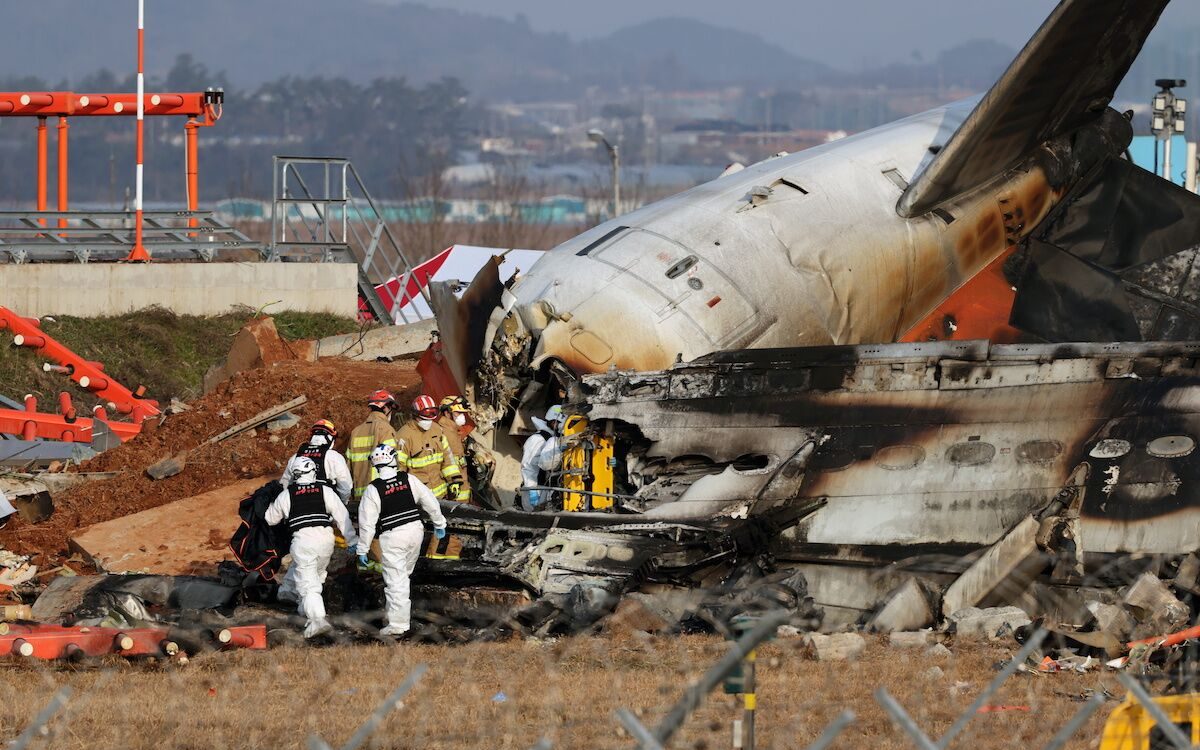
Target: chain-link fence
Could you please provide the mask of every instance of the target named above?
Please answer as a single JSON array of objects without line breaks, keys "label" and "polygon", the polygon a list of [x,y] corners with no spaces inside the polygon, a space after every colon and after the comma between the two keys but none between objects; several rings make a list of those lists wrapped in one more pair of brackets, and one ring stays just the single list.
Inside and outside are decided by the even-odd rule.
[{"label": "chain-link fence", "polygon": [[[1039,628],[1017,650],[1015,641],[949,641],[950,651],[894,647],[884,635],[870,638],[866,651],[853,661],[816,662],[803,637],[771,639],[782,619],[767,615],[733,644],[714,636],[648,637],[637,632],[460,645],[402,643],[278,648],[263,652],[215,652],[194,657],[188,662],[9,663],[0,674],[6,695],[0,723],[13,748],[202,748],[301,747],[310,748],[712,748],[991,748],[1022,746],[1031,748],[1098,747],[1106,711],[1129,690],[1161,726],[1159,747],[1190,748],[1190,735],[1157,710],[1132,674],[1109,672],[1042,674],[1019,669],[1040,653],[1050,634]],[[724,694],[723,686],[752,652],[758,656],[755,700]],[[755,737],[748,736],[747,708],[756,713]]]}]

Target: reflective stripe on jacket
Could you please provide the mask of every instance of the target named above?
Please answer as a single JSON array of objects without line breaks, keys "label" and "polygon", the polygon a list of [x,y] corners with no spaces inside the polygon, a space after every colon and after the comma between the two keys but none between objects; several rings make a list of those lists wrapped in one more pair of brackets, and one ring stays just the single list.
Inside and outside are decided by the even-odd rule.
[{"label": "reflective stripe on jacket", "polygon": [[372,411],[364,422],[351,432],[346,458],[350,465],[354,488],[353,497],[359,499],[368,485],[377,477],[377,473],[370,464],[370,455],[376,446],[382,444],[391,446],[400,452],[396,435],[386,415],[379,411]]}]

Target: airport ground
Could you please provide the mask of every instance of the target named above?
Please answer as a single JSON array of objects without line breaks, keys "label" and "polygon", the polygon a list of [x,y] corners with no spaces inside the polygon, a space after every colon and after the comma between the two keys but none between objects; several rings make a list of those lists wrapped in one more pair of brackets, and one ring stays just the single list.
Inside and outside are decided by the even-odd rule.
[{"label": "airport ground", "polygon": [[[681,694],[730,645],[715,636],[648,637],[632,634],[445,646],[404,644],[292,648],[200,655],[186,664],[110,662],[84,666],[2,665],[0,679],[6,699],[0,706],[0,733],[10,737],[20,731],[62,685],[71,685],[75,696],[42,745],[63,750],[150,749],[169,736],[174,747],[220,750],[303,747],[310,733],[318,733],[336,747],[343,742],[416,664],[427,663],[430,669],[377,733],[374,747],[438,749],[469,748],[531,748],[544,736],[557,748],[628,748],[634,744],[615,719],[615,710],[628,707],[652,728]],[[760,649],[757,736],[759,748],[804,748],[845,708],[859,717],[832,747],[900,750],[913,747],[875,702],[873,690],[884,686],[934,739],[946,731],[1017,647],[1012,642],[951,644],[952,656],[937,659],[917,650],[895,649],[878,636],[860,660],[824,663],[808,658],[798,637],[774,642]],[[1094,690],[1124,694],[1112,674],[1014,675],[952,747],[988,749],[1044,746]],[[684,726],[673,748],[730,748],[730,721],[740,715],[740,700],[716,691]],[[1112,698],[1065,747],[1096,748],[1105,718],[1117,704]]]}]

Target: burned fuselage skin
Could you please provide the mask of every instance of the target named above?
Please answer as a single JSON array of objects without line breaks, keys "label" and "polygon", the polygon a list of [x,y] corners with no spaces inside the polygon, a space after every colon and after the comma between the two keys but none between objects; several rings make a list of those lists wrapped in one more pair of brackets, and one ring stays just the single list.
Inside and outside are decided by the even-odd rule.
[{"label": "burned fuselage skin", "polygon": [[1200,430],[1200,344],[1023,345],[992,346],[982,342],[935,343],[729,352],[652,373],[616,372],[584,378],[585,404],[594,430],[617,434],[628,509],[656,519],[752,517],[795,503],[827,502],[778,538],[775,553],[788,559],[880,562],[932,550],[963,552],[993,543],[1028,514],[1079,519],[1078,548],[1084,553],[1176,553],[1200,548],[1200,461],[1193,452]]}]

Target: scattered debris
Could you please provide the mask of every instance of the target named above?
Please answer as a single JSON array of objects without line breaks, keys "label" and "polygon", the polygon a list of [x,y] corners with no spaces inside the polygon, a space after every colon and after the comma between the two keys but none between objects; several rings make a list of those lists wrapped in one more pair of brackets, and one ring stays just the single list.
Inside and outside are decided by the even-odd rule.
[{"label": "scattered debris", "polygon": [[1087,656],[1069,655],[1053,658],[1048,655],[1032,667],[1023,664],[1018,668],[1027,671],[1032,671],[1042,673],[1071,672],[1084,673],[1101,667],[1101,659]]},{"label": "scattered debris", "polygon": [[980,636],[990,638],[994,638],[1004,630],[1011,632],[1032,622],[1027,613],[1019,608],[1011,606],[982,609],[970,606],[952,613],[947,619],[947,628],[958,637]]},{"label": "scattered debris", "polygon": [[1130,610],[1137,621],[1132,635],[1136,639],[1149,638],[1164,633],[1170,633],[1180,630],[1190,620],[1190,609],[1172,594],[1168,586],[1153,573],[1144,572],[1125,591],[1122,601]]},{"label": "scattered debris", "polygon": [[266,430],[271,433],[277,433],[289,430],[296,426],[300,423],[300,418],[291,412],[287,412],[268,421],[265,426]]},{"label": "scattered debris", "polygon": [[[208,439],[201,445],[214,445],[242,433],[253,429],[289,411],[307,403],[307,396],[302,395],[284,404],[273,407]],[[185,450],[148,466],[145,471],[150,478],[157,480],[168,478],[179,474],[184,468],[189,451]]]},{"label": "scattered debris", "polygon": [[33,579],[37,573],[37,566],[32,564],[28,556],[17,555],[6,550],[0,549],[0,590],[10,590]]},{"label": "scattered debris", "polygon": [[1037,539],[1040,523],[1030,516],[1022,520],[998,542],[987,549],[945,592],[942,599],[942,611],[945,617],[970,607],[985,608],[1014,601],[1028,586],[1035,576],[1047,567],[1051,558],[1037,548]]},{"label": "scattered debris", "polygon": [[241,372],[273,365],[279,362],[294,360],[311,362],[316,360],[316,344],[311,341],[300,341],[288,342],[281,338],[271,317],[254,318],[246,323],[234,337],[230,351],[224,362],[210,368],[203,381],[203,390],[205,394],[211,393],[218,386]]},{"label": "scattered debris", "polygon": [[1097,602],[1091,602],[1086,606],[1094,618],[1093,625],[1095,630],[1106,634],[1121,642],[1129,640],[1132,636],[1136,623],[1133,616],[1122,606]]},{"label": "scattered debris", "polygon": [[51,517],[54,506],[48,487],[42,482],[27,475],[10,475],[0,476],[0,497],[5,499],[4,505],[0,507],[0,512],[5,517],[11,515],[13,511],[17,512],[26,523],[33,524],[40,523]]},{"label": "scattered debris", "polygon": [[914,577],[907,580],[893,591],[880,609],[868,622],[867,629],[874,632],[911,631],[933,625],[935,618],[935,611],[930,603],[928,595],[918,579]]},{"label": "scattered debris", "polygon": [[949,659],[953,657],[953,653],[948,647],[941,643],[937,643],[930,647],[925,653],[926,658],[937,659]]},{"label": "scattered debris", "polygon": [[929,630],[922,630],[918,631],[894,631],[889,634],[889,644],[895,648],[925,648],[937,643],[936,637],[934,632]]},{"label": "scattered debris", "polygon": [[128,626],[177,622],[185,618],[193,618],[200,611],[227,607],[235,601],[239,589],[206,578],[182,576],[127,575],[56,577],[38,597],[32,608],[34,619],[43,623],[101,626],[105,625]]},{"label": "scattered debris", "polygon": [[854,660],[863,654],[866,648],[866,640],[860,635],[856,633],[841,633],[825,635],[815,633],[811,633],[805,636],[805,642],[814,658],[819,661],[833,661]]}]

